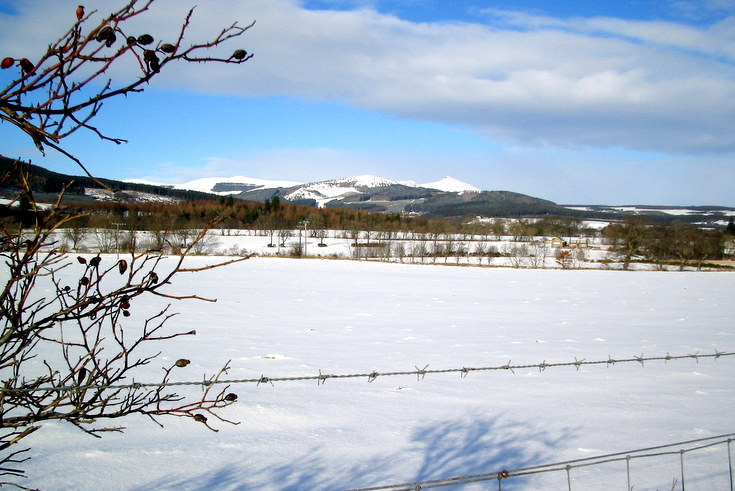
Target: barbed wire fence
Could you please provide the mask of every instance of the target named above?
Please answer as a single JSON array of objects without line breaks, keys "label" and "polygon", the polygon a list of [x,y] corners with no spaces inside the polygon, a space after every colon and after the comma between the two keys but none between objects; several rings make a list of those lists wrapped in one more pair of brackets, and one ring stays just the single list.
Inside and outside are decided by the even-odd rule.
[{"label": "barbed wire fence", "polygon": [[[504,365],[431,369],[426,366],[404,371],[376,371],[362,373],[336,374],[319,372],[313,375],[268,377],[264,375],[255,378],[221,379],[204,375],[201,381],[171,381],[155,383],[138,383],[110,385],[76,385],[23,388],[0,387],[0,397],[7,393],[56,392],[82,391],[90,389],[138,389],[183,386],[200,386],[204,388],[214,385],[255,384],[256,386],[286,382],[316,381],[318,387],[330,380],[364,379],[369,383],[383,377],[399,377],[414,376],[421,381],[428,375],[457,373],[463,379],[473,372],[503,371],[513,373],[517,370],[533,369],[543,372],[552,368],[574,367],[578,372],[582,367],[595,366],[611,367],[622,364],[639,364],[644,367],[649,362],[669,362],[673,361],[711,359],[715,361],[720,358],[735,356],[735,352],[715,350],[715,353],[698,353],[678,355],[648,356],[641,355],[624,358],[613,358],[590,360],[574,358],[574,361],[513,364],[509,361]],[[493,481],[497,481],[497,490],[502,491],[503,483],[513,478],[565,471],[568,491],[573,491],[573,479],[572,470],[587,467],[622,461],[626,462],[627,490],[633,490],[631,461],[654,457],[679,455],[680,479],[680,490],[685,491],[686,474],[684,458],[687,454],[722,445],[727,445],[727,461],[730,491],[734,491],[731,445],[735,437],[735,432],[717,436],[578,459],[513,469],[503,469],[481,474],[449,477],[449,478],[353,489],[353,491],[416,491]],[[678,485],[675,477],[673,490]]]},{"label": "barbed wire fence", "polygon": [[463,378],[473,372],[506,371],[513,373],[517,370],[537,369],[541,372],[552,368],[573,367],[577,370],[585,366],[603,365],[609,367],[620,364],[640,363],[644,367],[646,362],[691,360],[710,359],[716,360],[722,357],[735,356],[735,352],[715,350],[715,353],[705,354],[699,353],[679,355],[649,356],[644,355],[615,359],[610,356],[606,359],[590,361],[574,357],[574,361],[562,362],[545,362],[526,364],[512,364],[510,360],[505,365],[435,369],[429,369],[427,364],[423,369],[416,366],[414,370],[400,371],[375,371],[365,373],[335,374],[324,373],[320,370],[318,374],[312,375],[270,377],[263,375],[257,378],[221,379],[204,375],[203,379],[198,381],[170,381],[154,383],[131,382],[131,384],[43,386],[22,388],[6,387],[0,388],[0,394],[15,393],[82,391],[92,389],[137,389],[182,386],[199,386],[248,384],[253,383],[257,385],[290,382],[317,381],[317,385],[324,385],[327,380],[366,379],[369,383],[383,377],[417,376],[417,380],[423,380],[426,375],[458,373]]},{"label": "barbed wire fence", "polygon": [[505,469],[487,473],[407,483],[353,489],[352,491],[414,491],[482,482],[497,481],[498,490],[502,491],[503,482],[515,477],[529,476],[546,473],[559,472],[565,472],[568,490],[573,491],[572,470],[580,468],[616,462],[625,462],[626,470],[627,490],[633,490],[635,485],[632,478],[631,463],[636,460],[664,456],[679,456],[679,478],[675,478],[674,485],[680,484],[682,490],[685,489],[686,478],[685,455],[722,445],[727,447],[727,462],[730,490],[733,491],[733,473],[731,445],[734,440],[735,432],[721,435],[632,450],[552,463],[514,469]]}]

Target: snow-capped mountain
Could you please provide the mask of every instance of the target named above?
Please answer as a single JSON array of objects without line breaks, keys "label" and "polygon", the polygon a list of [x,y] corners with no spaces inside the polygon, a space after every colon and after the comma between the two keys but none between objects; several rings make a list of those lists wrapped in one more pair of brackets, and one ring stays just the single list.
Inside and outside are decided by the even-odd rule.
[{"label": "snow-capped mountain", "polygon": [[393,186],[402,186],[401,183],[376,176],[368,175],[364,175],[339,179],[316,182],[297,186],[291,191],[284,194],[283,196],[286,200],[295,201],[314,200],[318,206],[323,206],[328,203],[335,200],[343,200],[350,197],[362,195],[383,188],[387,188]]},{"label": "snow-capped mountain", "polygon": [[[212,199],[212,195],[231,195],[234,199],[261,203],[277,197],[284,201],[299,205],[339,207],[376,212],[400,213],[428,218],[446,218],[457,220],[479,217],[556,216],[570,216],[595,220],[621,220],[626,217],[641,214],[665,220],[673,216],[680,220],[705,226],[720,227],[726,225],[727,218],[735,216],[735,208],[723,206],[654,206],[560,205],[547,200],[509,191],[478,191],[476,187],[449,177],[431,183],[419,184],[413,181],[395,181],[371,175],[366,175],[302,184],[292,181],[257,179],[243,176],[198,179],[187,183],[175,185],[138,180],[118,181],[103,178],[107,190],[101,190],[100,182],[85,176],[73,176],[57,173],[35,165],[30,165],[34,192],[59,192],[63,183],[73,181],[75,186],[66,190],[66,195],[79,200],[104,200],[134,202],[173,202]],[[12,168],[16,160],[0,156],[0,170]],[[0,190],[0,199],[18,195],[16,189]]]},{"label": "snow-capped mountain", "polygon": [[305,183],[265,180],[241,176],[226,178],[204,178],[186,183],[167,186],[172,189],[204,192],[232,196],[236,199],[261,202],[276,197],[291,203],[319,207],[346,207],[376,212],[405,213],[428,216],[459,217],[469,214],[482,215],[490,207],[494,209],[511,207],[515,212],[522,201],[522,207],[530,207],[537,213],[557,213],[561,211],[554,203],[531,197],[503,191],[482,191],[476,187],[448,176],[428,184],[417,184],[412,181],[396,181],[372,175],[361,175],[344,178]]},{"label": "snow-capped mountain", "polygon": [[472,185],[448,176],[444,176],[441,180],[429,183],[421,184],[421,187],[435,189],[448,192],[480,192],[480,189]]},{"label": "snow-capped mountain", "polygon": [[447,192],[480,192],[479,188],[446,175],[440,180],[424,184],[418,184],[414,181],[396,181],[373,175],[361,175],[337,179],[305,183],[282,180],[267,180],[243,176],[203,178],[180,184],[164,184],[132,179],[125,182],[154,185],[176,189],[196,191],[223,195],[271,189],[286,188],[291,190],[283,196],[290,200],[314,199],[320,201],[328,198],[332,199],[362,193],[369,189],[382,188],[393,186],[401,186],[409,188],[420,188],[436,190]]}]

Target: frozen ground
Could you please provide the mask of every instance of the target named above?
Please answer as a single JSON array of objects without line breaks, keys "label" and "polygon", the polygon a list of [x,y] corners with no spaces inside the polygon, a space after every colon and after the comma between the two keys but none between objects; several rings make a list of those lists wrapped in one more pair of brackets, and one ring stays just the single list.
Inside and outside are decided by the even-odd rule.
[{"label": "frozen ground", "polygon": [[[711,359],[590,366],[486,372],[428,374],[423,381],[414,376],[337,380],[236,385],[239,402],[224,415],[242,422],[237,426],[220,425],[219,434],[183,419],[164,420],[164,430],[144,418],[130,418],[125,434],[110,434],[99,440],[81,433],[70,425],[50,423],[27,439],[34,449],[24,485],[49,490],[249,489],[336,490],[498,471],[733,432],[735,408],[735,357]],[[198,329],[196,339],[177,339],[162,345],[167,362],[185,356],[193,363],[177,374],[180,380],[200,380],[231,359],[230,378],[247,378],[380,372],[431,369],[546,363],[649,356],[735,351],[734,275],[730,273],[459,268],[367,262],[258,258],[228,267],[179,278],[169,291],[218,297],[218,303],[176,302],[172,329]],[[686,457],[686,490],[729,490],[727,450],[721,446]],[[680,472],[678,455],[631,462],[634,489],[670,489]],[[572,470],[572,489],[626,489],[625,462]],[[567,489],[567,476],[562,472],[503,481],[503,489]],[[138,302],[126,322],[135,323],[164,305]],[[135,380],[157,380],[162,361]],[[461,489],[498,489],[494,481]],[[199,256],[190,260],[202,264],[213,259]]]}]

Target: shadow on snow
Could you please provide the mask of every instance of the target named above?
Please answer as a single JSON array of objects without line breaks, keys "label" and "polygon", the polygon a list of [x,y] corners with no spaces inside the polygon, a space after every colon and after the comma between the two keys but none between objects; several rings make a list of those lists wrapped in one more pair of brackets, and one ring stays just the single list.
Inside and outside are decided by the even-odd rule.
[{"label": "shadow on snow", "polygon": [[[571,436],[572,430],[550,431],[537,422],[511,421],[507,418],[473,415],[450,421],[428,424],[416,429],[407,448],[382,456],[377,448],[375,456],[356,463],[348,463],[332,460],[326,461],[321,455],[320,448],[315,448],[309,453],[294,457],[290,462],[257,469],[251,468],[247,463],[247,455],[242,463],[230,463],[217,470],[186,478],[174,475],[135,489],[219,490],[272,489],[293,491],[310,489],[335,490],[413,482],[481,474],[545,463],[556,453],[563,441]],[[503,489],[508,490],[528,486],[528,479],[514,479],[503,482]],[[472,489],[473,485],[463,485],[451,489]],[[487,481],[473,486],[488,487]]]}]

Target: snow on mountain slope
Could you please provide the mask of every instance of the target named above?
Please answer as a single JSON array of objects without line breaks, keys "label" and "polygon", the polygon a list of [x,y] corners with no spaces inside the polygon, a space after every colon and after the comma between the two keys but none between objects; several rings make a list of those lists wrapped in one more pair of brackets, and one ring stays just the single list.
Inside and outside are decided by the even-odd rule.
[{"label": "snow on mountain slope", "polygon": [[173,187],[173,185],[159,182],[151,181],[143,179],[126,179],[122,181],[124,182],[134,184],[140,184],[152,186],[163,187]]},{"label": "snow on mountain slope", "polygon": [[[290,188],[298,186],[299,188],[283,196],[289,200],[303,200],[314,199],[321,205],[334,199],[338,199],[363,192],[367,189],[371,189],[397,185],[437,189],[441,191],[454,192],[481,191],[476,187],[448,176],[438,181],[425,184],[418,184],[414,181],[396,181],[373,175],[359,175],[345,178],[313,182],[304,184],[295,181],[277,180],[266,180],[242,176],[224,177],[206,177],[176,185],[150,182],[138,179],[127,180],[126,182],[149,184],[183,190],[190,190],[223,195],[236,194],[242,191],[276,188]],[[231,184],[232,189],[216,189],[217,185],[221,188]]]},{"label": "snow on mountain slope", "polygon": [[289,200],[299,200],[314,199],[320,207],[326,203],[335,199],[341,199],[351,195],[360,194],[360,189],[381,187],[385,186],[398,185],[398,182],[371,175],[362,175],[332,180],[310,183],[286,195],[285,198]]},{"label": "snow on mountain slope", "polygon": [[480,189],[467,183],[458,180],[449,176],[445,176],[441,180],[425,184],[421,184],[421,186],[426,188],[437,189],[441,191],[452,192],[477,192],[481,191]]},{"label": "snow on mountain slope", "polygon": [[223,178],[218,177],[208,178],[203,178],[185,183],[174,185],[174,189],[182,189],[198,191],[223,195],[236,194],[241,191],[231,190],[233,191],[214,191],[216,185],[224,183],[231,184],[240,184],[246,186],[252,186],[256,189],[260,189],[284,187],[292,187],[301,183],[292,181],[269,180],[259,179],[242,176],[233,176],[235,177]]}]

